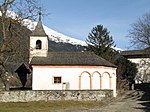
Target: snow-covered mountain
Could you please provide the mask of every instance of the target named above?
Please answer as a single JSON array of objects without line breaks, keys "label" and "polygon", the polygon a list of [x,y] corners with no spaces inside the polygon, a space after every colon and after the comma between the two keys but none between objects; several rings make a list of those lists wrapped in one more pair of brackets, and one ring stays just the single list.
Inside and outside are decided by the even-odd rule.
[{"label": "snow-covered mountain", "polygon": [[[45,31],[49,38],[49,40],[57,42],[67,43],[75,45],[87,46],[86,42],[85,41],[81,41],[81,40],[70,37],[56,31],[44,25],[43,26],[43,27]],[[32,21],[28,19],[24,19],[22,22],[22,24],[28,28],[29,30],[33,31],[35,28],[37,24],[37,22],[32,22]],[[18,15],[17,16],[14,12],[10,11],[7,11],[7,16],[12,18],[13,19],[19,18]],[[123,51],[122,49],[115,47],[114,49],[121,51]],[[1,17],[1,13],[0,15]]]},{"label": "snow-covered mountain", "polygon": [[[43,26],[43,27],[50,40],[57,42],[69,43],[75,45],[87,46],[86,42],[84,41],[79,40],[65,35],[54,30],[44,25]],[[34,30],[36,25],[37,25],[37,22],[32,22],[32,28],[31,26],[27,28],[29,28],[32,32]],[[117,51],[122,51],[122,49],[115,47],[114,49],[119,50]]]},{"label": "snow-covered mountain", "polygon": [[51,29],[46,26],[43,26],[45,31],[48,36],[50,40],[57,42],[72,43],[70,44],[77,45],[83,45],[83,46],[87,44],[83,41],[73,38],[70,37],[58,32]]},{"label": "snow-covered mountain", "polygon": [[[59,42],[68,43],[75,45],[79,45],[86,46],[87,45],[85,41],[83,41],[70,37],[56,31],[44,25],[43,26],[43,27],[45,31],[45,32],[48,36],[51,41]],[[34,30],[37,24],[37,22],[32,22],[32,24],[31,22],[29,26],[28,24],[28,28],[32,31]]]},{"label": "snow-covered mountain", "polygon": [[[43,25],[43,27],[50,40],[57,42],[69,43],[75,45],[80,45],[85,46],[87,45],[85,41],[81,41],[81,40],[70,37],[56,31],[52,29],[47,27],[48,26]],[[26,27],[32,31],[34,30],[37,24],[37,22],[32,22],[32,21],[28,19],[24,19],[22,22],[23,25],[28,26]],[[19,17],[19,16],[13,12],[8,10],[7,12],[7,16],[12,18],[13,19],[22,19],[20,18]],[[0,15],[1,17],[1,13]]]}]

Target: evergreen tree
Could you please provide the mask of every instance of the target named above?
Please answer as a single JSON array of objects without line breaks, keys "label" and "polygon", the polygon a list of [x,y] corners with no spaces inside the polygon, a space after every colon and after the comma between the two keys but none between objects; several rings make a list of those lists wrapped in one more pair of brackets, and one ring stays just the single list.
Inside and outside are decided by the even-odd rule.
[{"label": "evergreen tree", "polygon": [[126,85],[130,85],[129,86],[131,90],[131,85],[135,83],[134,82],[136,75],[138,71],[138,70],[135,63],[133,63],[129,60],[125,58],[120,56],[119,59],[118,57],[115,63],[117,66],[117,89],[121,89],[126,87]]},{"label": "evergreen tree", "polygon": [[86,48],[90,51],[92,51],[96,54],[104,58],[109,61],[113,62],[115,61],[114,58],[116,57],[117,53],[118,52],[114,50],[113,47],[115,47],[114,40],[113,42],[112,36],[109,35],[110,32],[107,31],[107,28],[104,28],[103,25],[98,25],[92,29],[91,34],[90,32],[87,39],[86,40],[87,45],[88,43],[88,48]]},{"label": "evergreen tree", "polygon": [[113,39],[111,38],[113,37],[108,34],[111,32],[108,32],[107,28],[104,28],[103,25],[98,25],[92,29],[91,34],[90,32],[86,41],[88,45],[87,49],[90,51],[92,51],[96,54],[109,61],[118,66],[117,73],[117,87],[118,89],[122,89],[125,83],[126,84],[132,84],[134,81],[135,76],[137,72],[137,70],[136,65],[132,63],[128,60],[122,57],[118,51],[114,49],[115,45]]}]

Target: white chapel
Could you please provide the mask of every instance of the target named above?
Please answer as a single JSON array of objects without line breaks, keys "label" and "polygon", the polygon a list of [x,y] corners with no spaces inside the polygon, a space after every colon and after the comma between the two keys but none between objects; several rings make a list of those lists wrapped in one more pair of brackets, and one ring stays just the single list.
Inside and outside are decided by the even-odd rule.
[{"label": "white chapel", "polygon": [[48,37],[45,32],[43,27],[42,25],[41,16],[40,14],[39,20],[35,29],[30,36],[30,64],[32,67],[32,90],[93,90],[108,89],[113,90],[114,98],[116,95],[116,71],[117,67],[111,63],[104,59],[91,52],[49,52],[48,49]]}]

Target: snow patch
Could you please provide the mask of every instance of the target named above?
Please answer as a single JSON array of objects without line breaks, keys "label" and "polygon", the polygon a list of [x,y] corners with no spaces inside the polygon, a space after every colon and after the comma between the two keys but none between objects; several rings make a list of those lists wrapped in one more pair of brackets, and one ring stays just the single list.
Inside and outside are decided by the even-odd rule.
[{"label": "snow patch", "polygon": [[[43,25],[43,27],[45,31],[45,32],[48,36],[50,40],[57,42],[69,43],[74,45],[78,45],[87,46],[86,42],[73,38],[70,37],[56,31],[52,29],[47,27],[48,26]],[[32,32],[34,30],[37,24],[37,22],[33,22],[31,26],[30,24],[28,27]]]},{"label": "snow patch", "polygon": [[[70,37],[56,31],[52,29],[47,27],[48,26],[43,25],[43,29],[44,28],[46,34],[48,35],[50,41],[51,40],[57,42],[69,43],[74,45],[78,45],[87,46],[86,42],[85,41],[81,41],[81,40]],[[21,21],[21,24],[25,26],[30,30],[33,31],[35,28],[37,24],[37,22],[34,22],[28,19],[22,19],[24,21]],[[22,18],[19,18],[17,14],[14,13],[16,12],[10,11],[8,9],[7,13],[7,17],[11,17],[13,19],[20,19]],[[122,51],[122,49],[115,47],[114,49],[121,51]],[[1,12],[0,15],[1,17]]]}]

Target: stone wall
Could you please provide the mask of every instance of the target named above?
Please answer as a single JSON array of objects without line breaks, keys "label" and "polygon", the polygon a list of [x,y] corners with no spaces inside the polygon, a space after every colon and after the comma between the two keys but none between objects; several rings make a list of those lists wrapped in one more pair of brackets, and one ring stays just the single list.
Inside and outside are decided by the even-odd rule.
[{"label": "stone wall", "polygon": [[66,91],[59,90],[47,91],[49,90],[41,91],[34,91],[29,90],[25,91],[0,91],[0,102],[22,102],[39,101],[43,101],[60,100],[72,100],[85,101],[92,100],[99,101],[104,100],[104,99],[113,97],[113,91],[111,90],[89,90],[91,91],[85,90],[64,90]]}]

